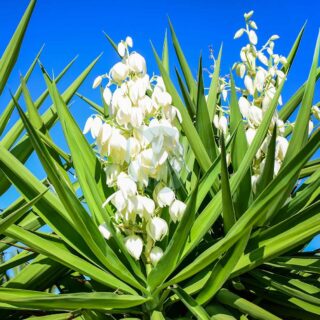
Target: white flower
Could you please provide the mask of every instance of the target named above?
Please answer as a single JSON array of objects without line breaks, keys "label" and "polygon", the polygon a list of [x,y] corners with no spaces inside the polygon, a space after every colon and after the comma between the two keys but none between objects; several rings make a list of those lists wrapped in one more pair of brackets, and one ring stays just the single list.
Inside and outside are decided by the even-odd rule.
[{"label": "white flower", "polygon": [[103,92],[103,98],[106,104],[109,106],[111,102],[112,96],[111,89],[110,91],[109,87],[105,87],[104,91]]},{"label": "white flower", "polygon": [[127,142],[126,138],[119,133],[117,132],[113,132],[108,144],[108,157],[109,155],[112,159],[113,164],[114,163],[121,164],[125,161],[126,154]]},{"label": "white flower", "polygon": [[252,44],[255,45],[257,44],[258,40],[256,33],[254,30],[250,30],[249,33],[249,39]]},{"label": "white flower", "polygon": [[126,43],[129,47],[133,47],[133,41],[131,37],[129,36],[127,36],[125,41]]},{"label": "white flower", "polygon": [[238,30],[237,31],[234,36],[234,39],[236,39],[240,38],[243,34],[245,30],[245,29],[242,28]]},{"label": "white flower", "polygon": [[309,119],[308,128],[308,135],[310,135],[312,133],[314,126],[313,122],[310,120]]},{"label": "white flower", "polygon": [[115,64],[110,71],[110,75],[113,80],[117,83],[119,83],[125,80],[127,77],[129,73],[129,70],[127,65],[121,62],[119,62]]},{"label": "white flower", "polygon": [[221,116],[219,120],[219,127],[221,131],[222,131],[225,136],[226,134],[228,129],[228,125],[227,118],[225,116]]},{"label": "white flower", "polygon": [[261,124],[263,115],[261,109],[255,106],[251,106],[249,109],[248,118],[249,121],[253,124],[257,126],[259,126]]},{"label": "white flower", "polygon": [[286,154],[288,148],[288,144],[289,144],[286,138],[278,136],[276,140],[276,152],[275,150],[276,158],[279,160],[283,161]]},{"label": "white flower", "polygon": [[170,94],[165,91],[164,91],[158,86],[157,85],[154,89],[152,96],[152,99],[158,107],[162,107],[166,106],[171,105],[172,101],[172,98]]},{"label": "white flower", "polygon": [[251,181],[252,189],[253,193],[256,193],[256,189],[258,180],[259,179],[259,175],[254,175],[251,177]]},{"label": "white flower", "polygon": [[135,209],[140,216],[148,220],[154,215],[155,208],[155,204],[153,200],[145,196],[137,195],[135,198]]},{"label": "white flower", "polygon": [[165,237],[168,232],[168,227],[167,222],[163,219],[159,217],[155,217],[151,219],[147,225],[147,231],[150,237],[155,241],[160,241]]},{"label": "white flower", "polygon": [[100,225],[99,226],[98,228],[102,235],[105,239],[109,240],[112,235],[111,234],[111,233],[107,227],[107,226],[105,223]]},{"label": "white flower", "polygon": [[101,154],[104,155],[107,151],[107,143],[112,133],[112,128],[109,124],[105,123],[104,122],[99,132],[99,134],[96,141],[99,148]]},{"label": "white flower", "polygon": [[244,14],[244,16],[245,20],[249,20],[252,16],[254,12],[252,9],[250,12]]},{"label": "white flower", "polygon": [[255,94],[254,93],[254,86],[252,78],[250,76],[246,75],[244,79],[244,83],[246,88],[251,95]]},{"label": "white flower", "polygon": [[116,164],[110,164],[105,168],[106,178],[106,182],[109,188],[110,187],[111,187],[116,183],[118,175],[120,174],[121,170],[121,169],[120,165]]},{"label": "white flower", "polygon": [[92,123],[91,128],[91,134],[93,139],[97,138],[99,134],[102,127],[102,123],[103,124],[101,119],[99,118],[101,117],[95,117]]},{"label": "white flower", "polygon": [[173,191],[169,187],[165,187],[161,189],[160,189],[156,196],[157,202],[160,207],[170,206],[174,200],[175,199],[175,195]]},{"label": "white flower", "polygon": [[256,74],[256,75],[254,83],[255,89],[256,87],[259,92],[262,92],[264,87],[264,84],[266,76],[265,70],[261,69],[260,68]]},{"label": "white flower", "polygon": [[143,110],[141,108],[137,107],[132,107],[130,117],[130,124],[134,127],[140,127],[143,122],[144,115],[143,114]]},{"label": "white flower", "polygon": [[239,105],[240,111],[243,116],[247,118],[248,117],[249,109],[251,106],[250,102],[244,97],[240,97],[239,102],[238,101]]},{"label": "white flower", "polygon": [[169,209],[169,213],[171,218],[174,223],[181,220],[181,219],[184,214],[186,208],[186,204],[183,202],[179,200],[174,200],[172,204],[170,205]]},{"label": "white flower", "polygon": [[94,89],[98,87],[101,83],[103,78],[101,77],[103,76],[97,76],[94,80],[92,87]]},{"label": "white flower", "polygon": [[268,59],[263,53],[259,51],[257,54],[258,59],[265,65],[268,66]]},{"label": "white flower", "polygon": [[249,145],[251,144],[255,136],[256,132],[256,130],[252,128],[248,128],[246,131],[246,137]]},{"label": "white flower", "polygon": [[126,174],[122,172],[118,177],[117,180],[117,186],[119,189],[124,195],[126,197],[135,195],[137,192],[137,186],[135,182]]},{"label": "white flower", "polygon": [[88,118],[86,122],[83,130],[83,134],[87,134],[90,131],[93,124],[94,119],[92,116]]},{"label": "white flower", "polygon": [[127,153],[126,160],[129,164],[130,159],[132,159],[136,157],[139,153],[141,149],[140,143],[139,142],[136,138],[132,137],[130,137],[127,141]]},{"label": "white flower", "polygon": [[131,53],[128,58],[128,63],[129,67],[132,72],[140,74],[145,75],[146,71],[146,63],[144,57],[139,54],[134,52],[135,53]]},{"label": "white flower", "polygon": [[131,256],[132,256],[137,260],[139,260],[140,257],[143,249],[143,242],[142,240],[139,236],[133,235],[125,238],[125,246]]},{"label": "white flower", "polygon": [[121,43],[120,41],[117,47],[117,50],[120,56],[123,57],[125,56],[126,50],[126,46],[123,42],[122,40]]},{"label": "white flower", "polygon": [[156,246],[155,247],[154,246],[150,252],[150,259],[153,266],[155,266],[162,257],[163,255],[163,251],[160,247]]},{"label": "white flower", "polygon": [[312,108],[312,112],[316,119],[319,120],[320,120],[320,110],[318,106],[314,105]]},{"label": "white flower", "polygon": [[278,35],[272,35],[270,38],[271,42],[272,41],[276,40],[280,38]]}]

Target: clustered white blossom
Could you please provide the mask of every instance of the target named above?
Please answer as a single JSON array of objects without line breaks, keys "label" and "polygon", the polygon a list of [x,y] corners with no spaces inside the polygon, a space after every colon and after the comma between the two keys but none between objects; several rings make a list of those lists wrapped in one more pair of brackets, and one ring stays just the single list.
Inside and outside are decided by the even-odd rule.
[{"label": "clustered white blossom", "polygon": [[[286,80],[286,76],[284,72],[287,62],[284,56],[274,53],[275,41],[280,37],[277,35],[272,35],[264,45],[259,49],[257,48],[258,38],[255,30],[258,29],[257,24],[251,19],[254,11],[244,14],[246,26],[238,30],[235,34],[234,39],[239,38],[246,34],[248,38],[249,43],[241,49],[240,54],[241,61],[234,64],[233,69],[235,69],[238,76],[243,79],[244,89],[240,88],[236,88],[241,95],[238,102],[241,113],[245,122],[246,135],[248,144],[251,145],[258,128],[262,121],[265,113],[268,109],[279,85]],[[287,151],[288,147],[288,143],[286,129],[294,125],[294,123],[284,122],[280,119],[276,110],[266,138],[255,157],[252,168],[253,172],[252,177],[252,188],[255,193],[257,182],[263,170],[268,146],[275,124],[277,129],[275,158],[274,169],[274,176],[278,173]],[[216,106],[220,113],[219,117],[216,113],[214,119],[214,126],[226,135],[228,134],[228,121],[229,106]],[[227,102],[228,91],[231,87],[227,76],[219,78],[219,87],[222,97],[222,102]],[[320,114],[318,106],[314,106],[312,110],[314,117],[320,119]],[[313,123],[311,119],[309,122],[309,135],[313,129]],[[282,99],[280,95],[278,102],[282,106]]]},{"label": "clustered white blossom", "polygon": [[[172,104],[172,99],[165,86],[161,77],[157,76],[150,78],[147,72],[145,58],[138,53],[128,50],[134,45],[130,36],[118,44],[118,53],[123,59],[114,65],[108,74],[98,76],[94,81],[93,88],[100,86],[104,78],[109,80],[103,91],[103,98],[109,109],[109,117],[104,117],[97,114],[89,117],[85,125],[84,134],[90,132],[97,145],[99,153],[105,167],[107,186],[116,190],[105,202],[103,206],[111,204],[115,210],[114,221],[115,228],[125,236],[124,242],[129,253],[137,260],[144,254],[146,261],[155,265],[163,255],[163,250],[157,245],[168,233],[168,224],[161,216],[163,209],[167,206],[171,219],[174,223],[180,220],[185,210],[185,204],[176,198],[174,191],[168,185],[168,162],[179,173],[183,162],[183,149],[180,143],[180,134],[173,122],[177,120],[181,122],[181,116],[178,110]],[[107,240],[111,235],[106,225],[102,224],[98,229]],[[157,183],[155,187],[151,187],[151,181]],[[115,88],[112,93],[111,87]]]}]

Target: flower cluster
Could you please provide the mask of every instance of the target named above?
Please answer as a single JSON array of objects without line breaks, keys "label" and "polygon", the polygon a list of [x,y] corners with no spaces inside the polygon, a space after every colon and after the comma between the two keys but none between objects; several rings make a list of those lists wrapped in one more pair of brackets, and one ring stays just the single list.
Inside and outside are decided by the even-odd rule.
[{"label": "flower cluster", "polygon": [[[157,76],[150,78],[147,72],[145,58],[136,52],[129,52],[133,44],[131,37],[127,37],[125,41],[121,41],[118,45],[118,51],[121,61],[115,64],[108,74],[98,76],[94,81],[93,88],[100,86],[104,78],[109,80],[103,91],[103,98],[108,107],[109,113],[108,118],[101,115],[94,115],[88,118],[84,130],[85,135],[90,131],[105,167],[107,187],[114,188],[115,192],[106,200],[103,206],[111,204],[115,211],[113,219],[116,229],[125,236],[125,245],[129,253],[138,260],[144,252],[144,257],[148,263],[156,264],[162,256],[163,252],[160,246],[155,246],[156,242],[160,242],[168,233],[168,223],[162,216],[163,208],[167,207],[171,218],[174,223],[180,220],[185,210],[185,204],[176,198],[174,191],[168,185],[169,163],[178,173],[183,163],[183,148],[179,141],[180,135],[174,124],[175,120],[181,122],[181,116],[178,110],[172,104],[172,99],[165,86],[161,77]],[[110,233],[105,224],[98,228],[106,239],[110,238]],[[111,87],[115,87],[112,93]]]},{"label": "flower cluster", "polygon": [[[253,10],[244,15],[246,26],[238,30],[235,34],[234,39],[247,35],[249,43],[241,49],[240,54],[241,61],[234,64],[233,68],[241,79],[243,79],[243,88],[236,88],[240,96],[239,101],[239,108],[245,122],[246,134],[248,144],[251,144],[265,113],[268,109],[279,85],[286,80],[285,69],[286,71],[287,60],[284,56],[274,53],[275,41],[280,37],[277,35],[272,35],[264,45],[259,49],[257,48],[258,38],[256,31],[258,29],[257,24],[252,20]],[[263,170],[267,149],[272,133],[274,127],[276,124],[276,147],[274,169],[274,176],[278,173],[287,151],[288,145],[287,135],[289,127],[294,125],[294,123],[284,122],[280,119],[277,112],[275,112],[266,138],[255,157],[253,165],[252,188],[255,193],[257,182]],[[222,111],[220,116],[216,115],[214,119],[214,125],[226,135],[228,131],[228,122],[227,117],[222,113],[229,114],[229,106],[222,107],[218,106],[218,110]],[[230,84],[227,77],[222,77],[219,84],[223,101],[227,101],[228,91]],[[319,108],[315,105],[312,110],[315,117],[319,117]],[[309,126],[309,134],[313,128],[313,123],[310,119]],[[282,99],[280,95],[278,102],[282,106]]]}]

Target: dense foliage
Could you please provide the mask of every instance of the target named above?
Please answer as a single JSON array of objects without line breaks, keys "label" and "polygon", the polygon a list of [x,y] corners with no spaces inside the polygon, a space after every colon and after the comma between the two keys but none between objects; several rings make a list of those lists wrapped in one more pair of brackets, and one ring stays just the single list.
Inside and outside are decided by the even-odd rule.
[{"label": "dense foliage", "polygon": [[[245,26],[236,32],[235,38],[248,36],[248,44],[240,49],[240,61],[235,63],[230,74],[220,75],[222,48],[217,58],[211,55],[213,64],[210,74],[210,87],[205,89],[201,57],[197,77],[193,76],[170,21],[171,39],[179,65],[175,72],[175,81],[169,64],[168,43],[166,35],[161,58],[153,47],[160,75],[148,76],[146,59],[133,50],[133,40],[129,36],[117,44],[107,35],[110,45],[119,54],[119,60],[108,73],[95,77],[93,89],[100,88],[102,101],[98,103],[78,94],[78,90],[99,58],[95,60],[60,94],[56,85],[72,65],[74,60],[53,80],[40,63],[47,89],[34,101],[26,85],[42,52],[37,55],[8,104],[0,113],[0,202],[12,185],[21,195],[0,214],[0,238],[1,262],[0,319],[217,319],[317,319],[320,315],[319,279],[320,261],[317,252],[305,252],[304,248],[320,230],[320,163],[317,152],[320,144],[319,117],[319,103],[314,103],[315,86],[320,74],[318,63],[320,42],[318,38],[308,78],[287,101],[283,101],[282,94],[303,34],[303,27],[287,56],[275,53],[275,44],[279,37],[273,34],[263,46],[258,46],[257,26],[253,19],[253,12],[244,14]],[[0,94],[6,89],[6,83],[18,57],[22,41],[36,2],[31,1],[0,61]],[[84,128],[79,128],[67,105],[76,94],[94,110]],[[46,178],[40,181],[25,164],[34,151],[46,173]],[[64,150],[51,139],[50,130],[59,120],[69,150]],[[53,104],[41,115],[38,110],[48,97]],[[10,118],[15,107],[21,118],[13,124]]]}]

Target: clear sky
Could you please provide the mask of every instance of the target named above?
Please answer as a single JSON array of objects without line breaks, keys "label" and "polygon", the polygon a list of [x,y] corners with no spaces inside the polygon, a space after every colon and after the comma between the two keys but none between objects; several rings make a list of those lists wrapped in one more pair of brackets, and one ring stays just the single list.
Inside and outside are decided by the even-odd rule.
[{"label": "clear sky", "polygon": [[[251,10],[255,10],[254,19],[258,26],[259,43],[263,43],[273,34],[280,35],[275,51],[284,55],[288,53],[302,25],[307,21],[307,26],[299,52],[285,88],[284,101],[306,80],[310,66],[320,21],[320,1],[306,0],[302,1],[292,0],[244,1],[229,0],[219,1],[203,1],[178,0],[152,1],[138,0],[134,1],[72,0],[38,0],[21,52],[18,64],[9,81],[8,88],[15,89],[19,80],[19,72],[24,73],[41,46],[45,45],[41,60],[49,72],[59,73],[72,58],[79,54],[78,59],[61,83],[60,88],[65,88],[99,53],[104,52],[103,56],[79,92],[99,102],[99,92],[91,89],[92,82],[96,75],[108,72],[110,68],[117,60],[117,56],[104,37],[103,30],[117,42],[129,35],[134,39],[134,49],[146,57],[150,75],[157,70],[150,45],[150,39],[160,51],[167,26],[167,15],[171,19],[183,49],[193,71],[195,75],[200,52],[204,58],[204,67],[209,67],[209,45],[217,52],[222,42],[224,46],[222,62],[222,72],[226,73],[239,58],[239,52],[245,40],[233,40],[234,32],[244,25],[243,13]],[[0,53],[4,49],[28,3],[28,0],[2,0],[0,14]],[[72,112],[82,127],[91,112],[87,106],[76,98],[73,101]],[[39,69],[30,80],[29,85],[33,98],[37,98],[45,87]],[[15,193],[13,189],[5,198],[0,198],[0,209],[12,201]],[[28,162],[29,167],[36,168],[36,174],[39,178],[43,175],[34,156]],[[53,131],[54,139],[63,146],[59,125]],[[9,97],[7,90],[0,99],[0,111],[4,108]],[[17,119],[17,115],[13,114],[12,122]],[[170,47],[171,58],[174,52]],[[176,63],[172,57],[172,64]]]}]

